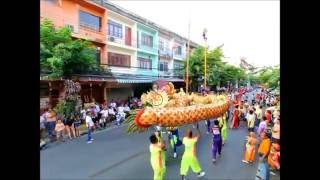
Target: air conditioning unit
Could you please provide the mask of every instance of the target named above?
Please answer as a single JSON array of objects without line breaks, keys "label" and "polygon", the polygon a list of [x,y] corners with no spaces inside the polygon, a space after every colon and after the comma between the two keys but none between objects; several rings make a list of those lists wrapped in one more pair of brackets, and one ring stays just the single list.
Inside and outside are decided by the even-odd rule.
[{"label": "air conditioning unit", "polygon": [[115,40],[115,38],[113,37],[109,37],[109,40],[112,42],[116,41]]}]

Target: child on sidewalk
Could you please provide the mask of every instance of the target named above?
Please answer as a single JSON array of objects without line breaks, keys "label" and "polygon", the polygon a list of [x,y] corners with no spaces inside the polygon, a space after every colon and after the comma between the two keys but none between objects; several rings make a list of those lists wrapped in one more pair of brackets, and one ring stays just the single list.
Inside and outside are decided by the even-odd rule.
[{"label": "child on sidewalk", "polygon": [[80,137],[80,128],[81,122],[80,117],[81,116],[77,115],[74,122],[75,131],[75,135],[76,137]]},{"label": "child on sidewalk", "polygon": [[61,120],[62,119],[59,119],[56,124],[55,129],[57,136],[57,140],[64,142],[64,136],[63,138],[64,134],[65,126]]}]

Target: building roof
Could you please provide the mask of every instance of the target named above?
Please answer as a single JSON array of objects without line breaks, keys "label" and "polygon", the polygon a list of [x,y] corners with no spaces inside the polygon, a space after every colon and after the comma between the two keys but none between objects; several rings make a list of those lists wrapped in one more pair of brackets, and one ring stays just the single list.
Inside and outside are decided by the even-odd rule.
[{"label": "building roof", "polygon": [[[141,16],[123,8],[110,2],[106,0],[94,0],[92,1],[106,8],[111,11],[113,11],[119,14],[127,17],[137,22],[151,27],[155,29],[164,34],[173,36],[173,37],[187,42],[188,40],[187,38],[183,37],[178,34],[163,27]],[[190,40],[190,46],[193,47],[199,47],[202,46]]]}]

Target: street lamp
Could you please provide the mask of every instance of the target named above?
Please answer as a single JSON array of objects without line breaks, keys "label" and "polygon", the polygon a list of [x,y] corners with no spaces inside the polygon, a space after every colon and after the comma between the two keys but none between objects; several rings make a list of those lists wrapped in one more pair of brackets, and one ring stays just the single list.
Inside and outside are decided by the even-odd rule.
[{"label": "street lamp", "polygon": [[203,33],[203,37],[205,44],[205,50],[204,54],[205,52],[204,56],[205,60],[204,65],[204,86],[206,89],[207,85],[206,87],[207,75],[207,51],[206,53],[207,49],[207,30],[208,29],[204,28]]}]

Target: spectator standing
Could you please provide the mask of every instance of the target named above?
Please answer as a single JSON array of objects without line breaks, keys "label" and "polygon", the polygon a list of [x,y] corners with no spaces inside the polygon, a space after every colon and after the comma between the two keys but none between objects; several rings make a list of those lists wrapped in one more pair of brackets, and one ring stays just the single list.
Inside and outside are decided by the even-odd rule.
[{"label": "spectator standing", "polygon": [[86,125],[88,129],[88,135],[87,142],[88,144],[93,142],[94,139],[92,137],[92,133],[94,126],[94,124],[91,116],[89,116],[93,113],[89,111],[86,113]]},{"label": "spectator standing", "polygon": [[48,133],[49,137],[52,138],[54,134],[54,132],[56,121],[57,119],[56,114],[51,108],[47,111],[49,112],[46,112],[45,117],[47,121],[47,125]]},{"label": "spectator standing", "polygon": [[45,126],[46,120],[44,116],[45,115],[40,115],[40,140],[43,140],[45,137]]},{"label": "spectator standing", "polygon": [[100,124],[101,127],[106,128],[106,122],[108,117],[109,111],[108,113],[108,108],[106,107],[99,113],[101,113]]},{"label": "spectator standing", "polygon": [[55,126],[55,130],[57,134],[57,140],[60,141],[64,142],[64,134],[65,126],[62,121],[63,120],[59,119],[58,120]]},{"label": "spectator standing", "polygon": [[67,134],[70,140],[74,139],[71,137],[75,137],[74,122],[74,115],[72,115],[69,117],[64,119],[64,123]]},{"label": "spectator standing", "polygon": [[111,106],[109,106],[108,113],[108,117],[110,122],[114,121],[115,119],[115,112],[113,107]]},{"label": "spectator standing", "polygon": [[80,128],[81,122],[80,117],[81,116],[77,115],[74,122],[75,133],[75,137],[80,137]]}]

